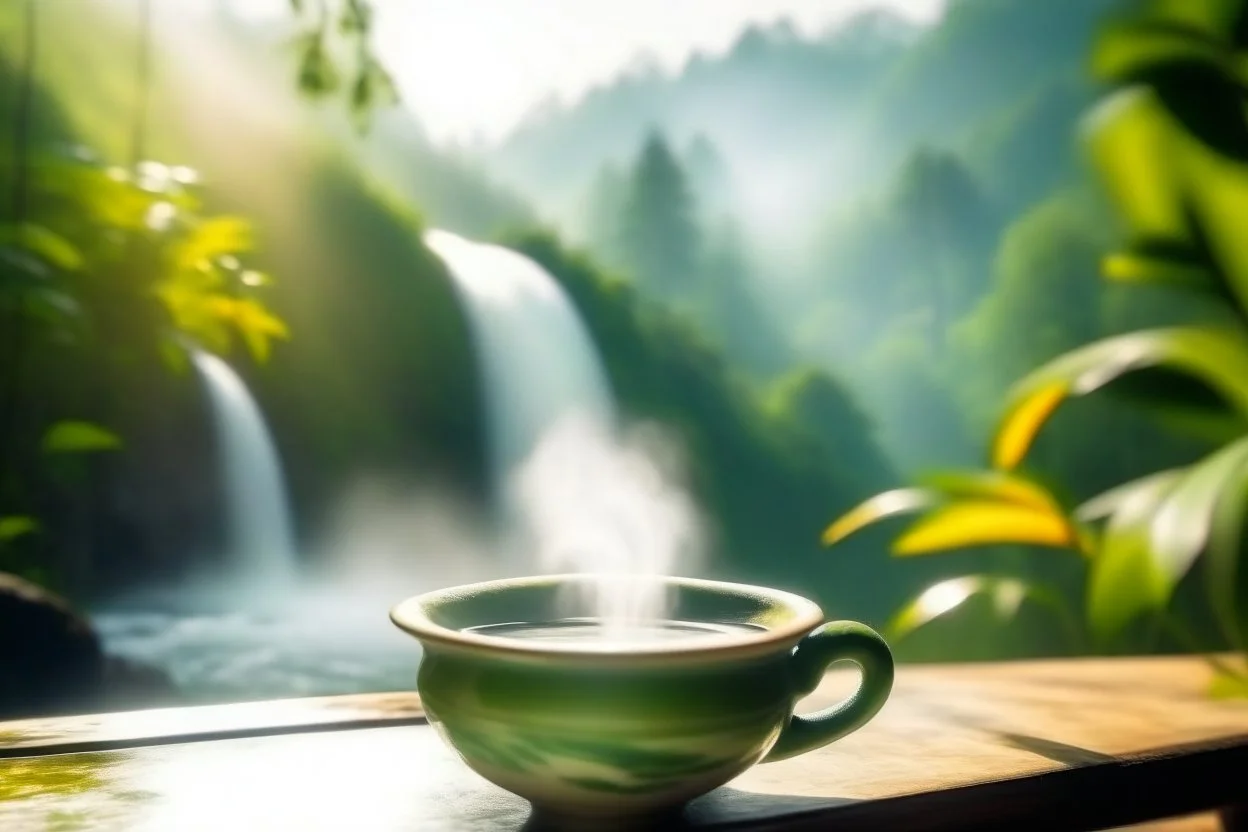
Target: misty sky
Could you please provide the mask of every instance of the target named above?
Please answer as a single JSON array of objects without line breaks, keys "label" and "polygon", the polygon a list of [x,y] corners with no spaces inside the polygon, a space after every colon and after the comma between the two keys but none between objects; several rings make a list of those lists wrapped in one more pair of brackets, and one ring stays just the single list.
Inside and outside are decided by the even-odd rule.
[{"label": "misty sky", "polygon": [[[890,8],[918,21],[937,19],[947,0],[373,0],[378,11],[377,47],[399,83],[405,99],[437,140],[471,140],[476,134],[488,140],[503,136],[532,109],[553,95],[571,101],[593,86],[609,80],[645,52],[669,70],[678,68],[693,52],[722,53],[751,22],[767,24],[787,15],[803,33],[816,33],[859,12],[874,8]],[[289,0],[226,0],[236,13],[260,19],[288,14]],[[213,3],[221,0],[181,0],[187,3]]]},{"label": "misty sky", "polygon": [[676,68],[695,50],[714,52],[724,50],[750,21],[768,22],[789,15],[803,32],[816,32],[863,9],[888,6],[916,19],[931,20],[939,14],[945,0],[376,0],[380,12],[378,46],[396,75],[406,100],[437,139],[469,138],[478,131],[490,139],[505,133],[530,110],[552,93],[573,98],[595,84],[608,80],[645,50],[653,54],[665,67]]}]

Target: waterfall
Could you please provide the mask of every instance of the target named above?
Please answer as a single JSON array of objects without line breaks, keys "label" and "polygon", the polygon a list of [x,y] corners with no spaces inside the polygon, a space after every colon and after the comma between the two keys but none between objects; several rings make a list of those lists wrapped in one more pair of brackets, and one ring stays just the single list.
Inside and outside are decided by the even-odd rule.
[{"label": "waterfall", "polygon": [[613,397],[598,351],[576,308],[555,279],[532,260],[502,247],[471,242],[444,231],[428,231],[425,244],[445,262],[464,308],[476,349],[489,434],[490,456],[505,552],[528,572],[535,565],[547,573],[576,572],[592,578],[565,593],[565,610],[582,616],[587,609],[603,621],[604,631],[616,637],[642,637],[669,614],[671,599],[658,577],[701,558],[703,539],[700,517],[690,495],[662,460],[674,454],[650,432],[635,433],[617,425]]},{"label": "waterfall", "polygon": [[445,231],[431,230],[425,234],[425,243],[446,265],[467,316],[478,357],[487,423],[491,481],[500,485],[533,452],[543,434],[563,417],[575,415],[605,426],[614,422],[614,399],[597,349],[577,310],[557,281],[538,264],[518,253],[499,246],[472,242]]},{"label": "waterfall", "polygon": [[196,349],[190,354],[209,398],[213,415],[226,498],[230,553],[241,576],[268,583],[287,582],[293,578],[296,565],[295,545],[287,496],[276,449],[260,410],[243,381],[229,365],[214,355]]}]

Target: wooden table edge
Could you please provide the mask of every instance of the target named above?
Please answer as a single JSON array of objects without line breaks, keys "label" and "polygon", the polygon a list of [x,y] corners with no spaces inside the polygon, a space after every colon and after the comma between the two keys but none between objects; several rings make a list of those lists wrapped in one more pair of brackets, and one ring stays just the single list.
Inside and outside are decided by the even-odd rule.
[{"label": "wooden table edge", "polygon": [[[8,729],[43,733],[48,737],[7,745],[0,743],[0,760],[74,753],[87,753],[176,744],[306,733],[313,733],[423,724],[427,721],[418,694],[405,692],[397,694],[378,694],[375,699],[401,698],[402,708],[368,707],[366,703],[374,696],[358,694],[162,709],[150,711],[116,712],[0,722],[0,737]],[[154,733],[136,731],[108,734],[107,728],[82,726],[103,720],[128,718],[150,713],[192,712],[198,709],[213,713],[206,721],[209,727]],[[285,721],[230,727],[230,718],[255,706],[269,706],[287,704],[307,710]]]},{"label": "wooden table edge", "polygon": [[[726,821],[715,828],[740,832],[804,832],[834,828],[839,832],[901,828],[913,832],[977,832],[1000,829],[1087,832],[1248,805],[1248,734],[1201,742],[1162,747],[1040,773],[982,781],[939,790],[844,802],[822,808],[799,810],[779,819]],[[367,718],[110,740],[89,740],[0,749],[0,759],[19,759],[55,755],[104,752],[165,745],[300,734],[372,729],[427,724],[425,716],[408,716]]]},{"label": "wooden table edge", "polygon": [[738,832],[819,832],[834,828],[838,832],[895,829],[911,832],[985,832],[989,830],[1091,832],[1213,811],[1223,811],[1228,818],[1226,829],[1243,830],[1248,797],[1248,734],[1195,743],[1174,745],[1121,755],[1109,760],[1065,767],[1046,772],[990,780],[937,790],[846,802],[824,808],[810,809],[773,820],[728,822],[716,828]]}]

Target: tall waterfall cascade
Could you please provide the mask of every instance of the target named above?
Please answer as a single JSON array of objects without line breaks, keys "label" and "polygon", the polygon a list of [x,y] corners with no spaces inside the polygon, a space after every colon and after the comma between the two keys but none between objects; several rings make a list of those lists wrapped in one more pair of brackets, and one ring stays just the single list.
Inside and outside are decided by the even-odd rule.
[{"label": "tall waterfall cascade", "polygon": [[503,489],[509,475],[532,454],[546,430],[570,414],[607,426],[614,422],[616,408],[599,352],[573,303],[555,278],[531,259],[504,247],[474,242],[440,229],[425,233],[425,244],[445,263],[466,314],[477,354],[487,422],[489,463],[492,480]]}]

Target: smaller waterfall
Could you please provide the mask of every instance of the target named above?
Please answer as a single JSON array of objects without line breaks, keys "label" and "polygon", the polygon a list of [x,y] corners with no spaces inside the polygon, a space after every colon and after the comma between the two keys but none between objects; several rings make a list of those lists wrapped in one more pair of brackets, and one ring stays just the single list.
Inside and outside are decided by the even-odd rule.
[{"label": "smaller waterfall", "polygon": [[268,583],[288,582],[294,577],[296,558],[289,505],[277,453],[262,414],[243,381],[229,365],[214,355],[196,349],[191,356],[209,397],[214,419],[225,490],[231,555],[241,574],[251,579]]}]

